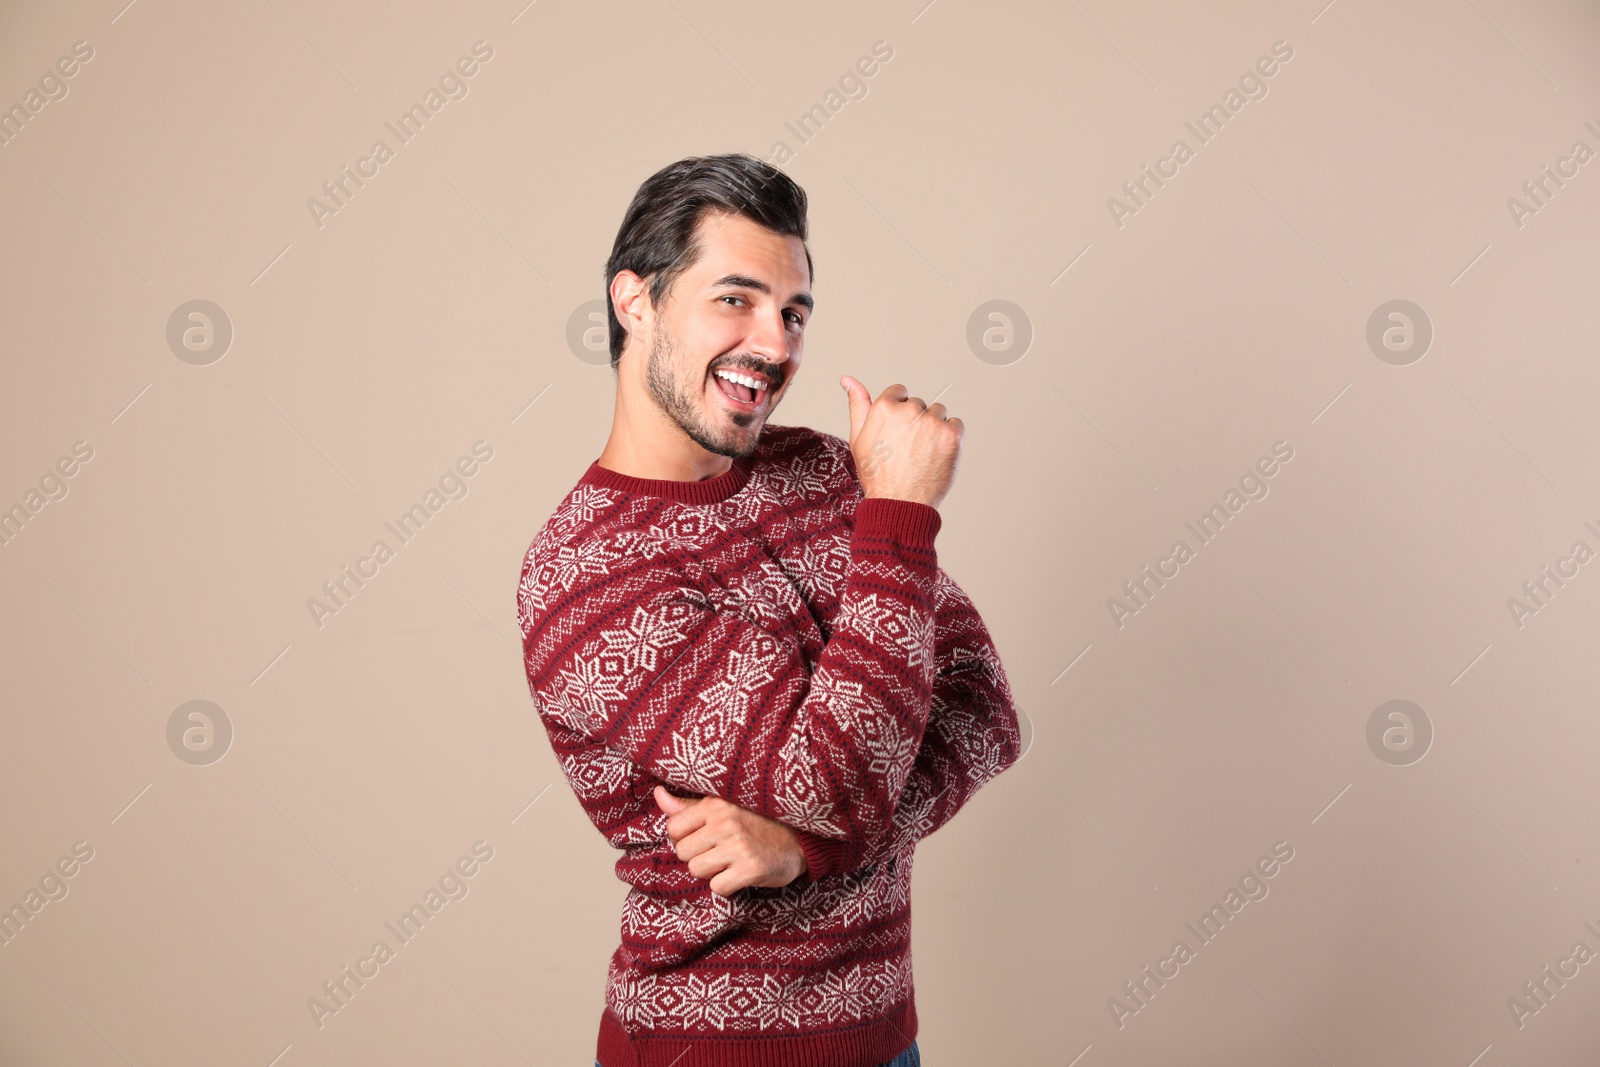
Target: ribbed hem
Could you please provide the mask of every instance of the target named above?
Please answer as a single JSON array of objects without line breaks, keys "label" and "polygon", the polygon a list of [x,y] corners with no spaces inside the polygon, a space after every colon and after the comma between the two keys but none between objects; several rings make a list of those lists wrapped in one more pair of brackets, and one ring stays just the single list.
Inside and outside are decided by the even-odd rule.
[{"label": "ribbed hem", "polygon": [[855,514],[855,528],[857,532],[890,533],[902,542],[915,547],[931,548],[942,525],[942,516],[936,508],[919,502],[887,497],[865,497],[857,503]]},{"label": "ribbed hem", "polygon": [[712,478],[693,481],[641,478],[623,474],[600,466],[598,458],[592,463],[579,482],[644,496],[652,496],[687,504],[712,504],[724,501],[744,487],[753,469],[753,458],[734,458],[730,469]]},{"label": "ribbed hem", "polygon": [[603,1067],[878,1067],[902,1053],[917,1037],[917,1017],[913,996],[900,1008],[879,1019],[848,1030],[830,1030],[804,1035],[688,1038],[666,1035],[642,1035],[630,1038],[609,1008],[602,1016],[597,1047],[597,1059]]}]

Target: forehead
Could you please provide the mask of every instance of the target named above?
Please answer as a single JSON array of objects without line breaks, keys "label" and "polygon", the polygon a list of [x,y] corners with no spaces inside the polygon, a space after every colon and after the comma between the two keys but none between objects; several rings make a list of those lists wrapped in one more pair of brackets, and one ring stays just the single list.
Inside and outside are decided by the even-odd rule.
[{"label": "forehead", "polygon": [[689,270],[693,273],[713,277],[735,272],[767,278],[788,290],[809,290],[809,273],[804,242],[798,237],[778,234],[744,216],[711,211],[701,217],[696,231],[701,247],[701,256]]}]

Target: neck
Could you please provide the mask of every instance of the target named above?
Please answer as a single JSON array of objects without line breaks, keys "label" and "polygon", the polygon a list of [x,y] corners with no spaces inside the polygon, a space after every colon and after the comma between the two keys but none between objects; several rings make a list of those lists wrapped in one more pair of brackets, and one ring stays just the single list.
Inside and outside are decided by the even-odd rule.
[{"label": "neck", "polygon": [[624,390],[618,389],[612,428],[598,462],[604,469],[637,478],[689,482],[701,481],[721,475],[731,468],[733,459],[706,450],[690,438],[658,408],[646,401],[641,405],[648,410],[639,411],[627,402]]}]

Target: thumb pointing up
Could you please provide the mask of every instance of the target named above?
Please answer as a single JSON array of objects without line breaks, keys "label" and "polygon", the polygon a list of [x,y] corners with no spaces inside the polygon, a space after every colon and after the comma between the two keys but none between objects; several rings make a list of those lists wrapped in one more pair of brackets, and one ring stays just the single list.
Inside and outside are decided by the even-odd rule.
[{"label": "thumb pointing up", "polygon": [[865,386],[849,375],[842,375],[839,382],[847,394],[850,422],[849,443],[854,446],[871,406],[871,397]]}]

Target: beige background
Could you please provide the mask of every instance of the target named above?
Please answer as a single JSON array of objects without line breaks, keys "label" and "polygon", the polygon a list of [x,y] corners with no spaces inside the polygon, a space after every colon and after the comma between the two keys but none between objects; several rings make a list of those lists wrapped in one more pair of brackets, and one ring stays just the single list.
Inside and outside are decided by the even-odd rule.
[{"label": "beige background", "polygon": [[[1600,124],[1600,13],[1576,0],[1182,4],[909,2],[763,6],[694,0],[376,5],[115,1],[5,6],[0,21],[0,103],[17,102],[80,39],[95,55],[0,153],[6,235],[0,269],[0,506],[17,504],[80,439],[95,454],[0,552],[4,743],[0,751],[0,904],[18,901],[79,840],[95,854],[0,954],[0,1063],[10,1064],[589,1064],[623,892],[606,847],[560,777],[518,664],[513,592],[526,544],[605,441],[614,380],[567,346],[568,317],[602,293],[602,265],[633,189],[659,166],[693,153],[795,149],[785,167],[810,193],[818,306],[800,379],[774,421],[847,432],[839,372],[941,398],[969,427],[959,482],[943,506],[940,559],[982,609],[1034,731],[1030,751],[917,853],[915,981],[929,1067],[993,1064],[1552,1065],[1593,1062],[1600,1040],[1600,963],[1590,963],[1520,1029],[1506,1002],[1600,927],[1598,565],[1589,564],[1519,629],[1506,602],[1600,522],[1595,345],[1600,163],[1589,163],[1519,229],[1505,202]],[[319,1030],[306,1004],[479,839],[495,850],[469,887]],[[495,50],[467,87],[320,229],[306,204],[479,39]],[[495,454],[424,530],[319,629],[306,605],[479,439]],[[1279,440],[1295,458],[1121,629],[1106,604]],[[1105,206],[1279,40],[1295,52],[1231,123],[1120,229]],[[1120,1030],[1106,1003],[1176,940],[1279,840],[1295,859]],[[1422,707],[1436,734],[1421,762],[1390,766],[1367,746],[1368,717],[1397,697]],[[1421,305],[1436,334],[1423,359],[1396,367],[1367,347],[1367,318],[1393,298]],[[168,717],[195,698],[216,702],[236,731],[225,759],[194,767],[167,746]],[[194,298],[220,305],[236,335],[220,361],[191,366],[167,347],[167,319]],[[1025,356],[994,366],[967,347],[968,316],[991,298],[1019,304],[1035,333]],[[785,130],[881,39],[895,54],[808,144]]]}]

